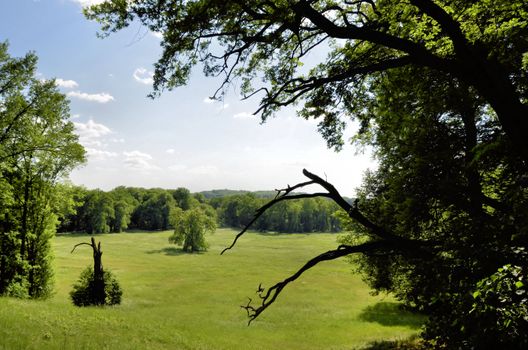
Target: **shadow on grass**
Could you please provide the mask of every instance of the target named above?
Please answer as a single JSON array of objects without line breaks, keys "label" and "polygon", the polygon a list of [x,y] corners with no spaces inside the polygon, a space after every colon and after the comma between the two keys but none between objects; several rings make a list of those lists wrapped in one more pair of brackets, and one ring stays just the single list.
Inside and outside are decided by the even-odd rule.
[{"label": "shadow on grass", "polygon": [[362,321],[379,323],[384,326],[406,326],[416,330],[421,327],[425,321],[424,316],[404,309],[402,304],[394,302],[379,302],[364,309],[358,317]]},{"label": "shadow on grass", "polygon": [[188,254],[187,252],[183,251],[183,249],[182,248],[170,247],[165,247],[165,248],[153,250],[146,251],[147,254],[163,254],[171,256],[176,256],[181,255]]},{"label": "shadow on grass", "polygon": [[418,350],[426,348],[420,338],[416,336],[412,336],[411,338],[400,340],[378,341],[372,342],[365,346],[358,348],[354,348],[360,350]]},{"label": "shadow on grass", "polygon": [[181,248],[173,247],[165,247],[165,248],[153,250],[146,251],[147,254],[164,254],[170,256],[176,256],[190,254],[201,254],[205,253],[201,251],[197,252],[189,252],[185,251]]},{"label": "shadow on grass", "polygon": [[[249,232],[264,236],[278,236],[299,235],[306,235],[308,236],[313,235],[318,235],[322,233],[320,232],[287,232],[267,231],[262,231],[250,230],[252,231],[247,231]],[[334,232],[323,232],[326,234],[330,233],[331,234],[333,233],[338,234]]]}]

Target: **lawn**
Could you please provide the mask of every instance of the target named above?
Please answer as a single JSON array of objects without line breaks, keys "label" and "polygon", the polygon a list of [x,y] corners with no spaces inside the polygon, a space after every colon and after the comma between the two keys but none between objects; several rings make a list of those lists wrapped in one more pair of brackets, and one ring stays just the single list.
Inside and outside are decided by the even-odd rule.
[{"label": "lawn", "polygon": [[246,303],[249,297],[253,297],[260,282],[266,287],[288,276],[314,255],[335,247],[336,234],[312,234],[268,235],[249,233],[241,239],[234,249],[221,256],[219,252],[230,243],[236,231],[222,228],[208,238],[210,249],[204,254],[186,254],[168,242],[169,232],[108,234],[95,236],[102,242],[103,265],[117,276],[124,291],[123,302],[120,306],[103,308],[96,307],[78,308],[71,304],[68,293],[84,267],[92,263],[91,247],[81,246],[71,255],[70,250],[76,243],[89,241],[89,235],[65,235],[54,238],[56,285],[56,293],[52,299],[44,301],[29,301],[0,297],[0,349],[350,349],[363,347],[375,341],[405,338],[418,332],[423,318],[399,311],[397,303],[389,296],[371,296],[368,289],[359,276],[351,274],[351,266],[344,260],[326,262],[315,267],[285,289],[277,301],[248,327],[246,313],[239,306]]}]

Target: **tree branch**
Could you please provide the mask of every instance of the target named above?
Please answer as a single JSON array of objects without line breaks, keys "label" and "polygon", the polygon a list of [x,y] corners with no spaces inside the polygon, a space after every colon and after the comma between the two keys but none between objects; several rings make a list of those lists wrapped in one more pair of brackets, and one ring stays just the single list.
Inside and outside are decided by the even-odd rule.
[{"label": "tree branch", "polygon": [[89,243],[83,242],[81,243],[79,243],[74,246],[71,252],[72,253],[74,252],[77,247],[83,245],[87,245],[93,248],[93,245]]},{"label": "tree branch", "polygon": [[[299,183],[292,187],[289,186],[285,189],[279,189],[274,199],[258,209],[255,214],[251,221],[243,228],[241,232],[237,234],[237,235],[230,246],[225,248],[221,253],[221,255],[228,250],[232,249],[235,245],[237,241],[253,224],[259,217],[263,215],[265,211],[277,203],[283,201],[283,200],[305,198],[309,198],[300,196],[308,196],[303,194],[299,195],[292,196],[288,196],[288,194],[295,190],[306,186],[315,183],[311,181],[307,182]],[[310,197],[314,197],[313,195]]]},{"label": "tree branch", "polygon": [[[429,258],[435,251],[434,245],[438,242],[428,241],[412,240],[395,235],[387,231],[366,218],[359,210],[357,204],[351,205],[342,197],[334,186],[327,181],[303,168],[303,173],[310,181],[303,182],[277,191],[276,197],[258,209],[252,219],[235,238],[230,246],[224,249],[221,254],[233,248],[237,241],[265,211],[281,201],[292,200],[307,198],[323,197],[331,199],[343,209],[348,215],[370,231],[372,240],[366,243],[355,246],[341,245],[337,249],[326,252],[310,260],[294,274],[266,290],[260,284],[257,293],[262,302],[257,308],[251,305],[253,300],[249,297],[249,302],[243,308],[247,311],[249,319],[248,325],[273,303],[286,285],[294,281],[306,271],[321,262],[334,259],[354,253],[362,253],[376,251],[397,251],[401,254]],[[327,192],[291,194],[294,190],[313,184],[317,184],[324,188]]]},{"label": "tree branch", "polygon": [[299,1],[292,9],[308,19],[332,38],[355,40],[363,40],[402,52],[404,52],[427,64],[428,66],[445,71],[453,65],[450,62],[431,53],[424,47],[412,41],[375,30],[353,26],[342,27],[337,25],[317,10],[310,6],[307,1]]},{"label": "tree branch", "polygon": [[246,310],[249,318],[248,325],[254,320],[275,301],[278,296],[287,285],[300,277],[303,273],[321,262],[332,260],[355,253],[362,253],[380,250],[390,250],[392,245],[388,242],[382,241],[375,241],[353,246],[341,245],[335,250],[331,250],[321,254],[311,259],[296,272],[294,274],[266,290],[260,284],[257,291],[258,297],[262,300],[259,306],[255,307],[251,305],[253,300],[249,297],[249,302],[241,307]]}]

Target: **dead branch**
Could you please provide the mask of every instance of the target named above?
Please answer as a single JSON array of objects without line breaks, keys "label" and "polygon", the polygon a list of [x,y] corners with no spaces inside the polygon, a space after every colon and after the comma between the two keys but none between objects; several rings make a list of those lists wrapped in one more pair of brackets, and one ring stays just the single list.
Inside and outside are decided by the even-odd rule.
[{"label": "dead branch", "polygon": [[294,274],[282,281],[277,283],[266,290],[260,284],[257,290],[257,295],[261,300],[261,304],[255,308],[252,304],[253,301],[250,297],[247,305],[240,306],[246,310],[249,318],[248,325],[254,320],[266,309],[273,303],[281,292],[287,285],[300,277],[303,273],[321,262],[332,260],[355,253],[362,253],[383,250],[390,250],[393,248],[389,242],[381,241],[372,241],[360,245],[354,246],[341,245],[335,250],[331,250],[321,254],[311,259]]},{"label": "dead branch", "polygon": [[[285,189],[279,189],[274,199],[258,209],[255,214],[251,221],[243,228],[241,232],[237,234],[237,235],[230,246],[224,249],[221,253],[221,256],[224,252],[233,248],[239,238],[247,231],[260,216],[262,216],[265,211],[277,203],[282,201],[291,199],[308,198],[308,195],[301,194],[301,195],[288,196],[288,194],[297,189],[304,187],[315,183],[312,181],[300,183],[292,187],[289,186]],[[320,194],[321,197],[325,194]],[[316,196],[311,195],[312,198]]]},{"label": "dead branch", "polygon": [[72,248],[71,253],[73,253],[77,247],[83,245],[87,245],[92,247],[92,244],[84,242],[80,243],[79,243],[75,245],[74,244],[73,250]]},{"label": "dead branch", "polygon": [[[434,253],[437,242],[429,241],[413,240],[399,236],[389,232],[382,227],[376,224],[363,215],[359,210],[357,199],[352,206],[346,201],[332,184],[303,168],[303,173],[310,181],[303,182],[286,188],[277,190],[277,194],[273,199],[258,209],[250,222],[237,235],[230,246],[224,249],[221,254],[228,250],[232,249],[238,240],[265,211],[281,201],[320,197],[331,199],[347,212],[348,216],[366,228],[369,232],[372,240],[356,246],[340,245],[337,249],[328,251],[317,256],[310,260],[294,274],[266,290],[260,283],[257,293],[262,303],[256,307],[252,305],[253,300],[249,298],[248,304],[241,306],[247,312],[249,319],[248,325],[273,303],[284,288],[299,277],[306,271],[321,262],[335,259],[355,253],[387,253],[391,252],[416,257],[429,257]],[[293,191],[314,184],[321,186],[327,192],[292,194]]]}]

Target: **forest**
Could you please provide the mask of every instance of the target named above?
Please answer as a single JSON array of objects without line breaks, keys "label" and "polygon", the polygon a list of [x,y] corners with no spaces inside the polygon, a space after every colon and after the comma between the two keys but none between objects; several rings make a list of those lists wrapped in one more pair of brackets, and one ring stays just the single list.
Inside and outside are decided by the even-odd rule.
[{"label": "forest", "polygon": [[[193,208],[200,208],[216,219],[220,227],[242,228],[249,223],[258,209],[270,200],[273,192],[261,191],[257,192],[216,190],[194,193],[183,187],[175,190],[132,188],[128,187],[119,187],[107,192],[100,190],[88,190],[82,187],[70,186],[69,189],[72,200],[71,212],[63,215],[57,228],[57,232],[115,233],[122,232],[128,229],[153,231],[158,230],[167,230],[172,228],[170,217],[176,207],[186,211]],[[254,230],[284,233],[341,232],[338,214],[339,207],[331,201],[319,198],[301,200],[297,202],[281,203],[258,219],[253,226]]]}]

